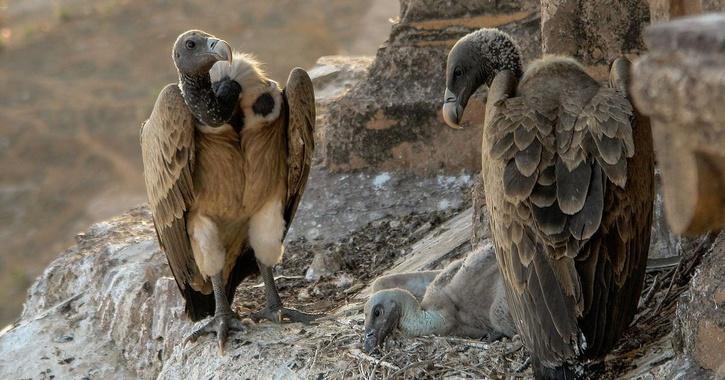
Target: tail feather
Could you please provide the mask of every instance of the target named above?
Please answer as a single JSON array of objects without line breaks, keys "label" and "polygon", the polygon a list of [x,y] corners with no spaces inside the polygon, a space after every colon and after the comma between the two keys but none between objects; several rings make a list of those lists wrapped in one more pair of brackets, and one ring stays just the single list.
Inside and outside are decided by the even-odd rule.
[{"label": "tail feather", "polygon": [[568,364],[562,364],[559,366],[552,368],[544,366],[537,358],[532,356],[531,361],[535,379],[540,380],[581,380],[585,378],[578,375],[572,366]]}]

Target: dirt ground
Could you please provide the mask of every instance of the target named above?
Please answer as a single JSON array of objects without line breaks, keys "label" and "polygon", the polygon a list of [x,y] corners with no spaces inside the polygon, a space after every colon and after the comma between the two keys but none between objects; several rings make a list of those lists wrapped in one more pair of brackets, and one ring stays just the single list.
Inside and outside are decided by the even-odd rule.
[{"label": "dirt ground", "polygon": [[[457,213],[460,209],[448,209],[444,211],[408,215],[401,217],[387,217],[363,226],[341,242],[316,243],[307,241],[303,238],[286,244],[284,260],[274,268],[280,295],[287,306],[302,308],[308,312],[329,313],[342,306],[356,296],[359,291],[392,266],[396,259],[410,252],[410,246],[424,235]],[[264,307],[264,292],[262,286],[258,286],[260,279],[256,277],[245,280],[238,288],[234,306],[242,315]],[[321,255],[334,262],[335,272],[313,281],[306,280],[304,274],[310,266],[315,255]]]}]

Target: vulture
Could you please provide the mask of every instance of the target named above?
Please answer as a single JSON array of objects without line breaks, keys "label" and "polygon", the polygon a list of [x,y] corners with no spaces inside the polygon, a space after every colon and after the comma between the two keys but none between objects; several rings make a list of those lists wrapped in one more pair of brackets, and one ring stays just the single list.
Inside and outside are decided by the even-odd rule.
[{"label": "vulture", "polygon": [[230,306],[237,286],[247,276],[260,272],[265,286],[266,308],[252,315],[253,319],[268,319],[279,323],[284,318],[294,321],[309,322],[318,316],[283,307],[274,282],[272,268],[283,256],[283,239],[295,214],[307,181],[314,144],[315,104],[312,84],[304,69],[293,69],[284,90],[265,76],[258,63],[247,55],[232,52],[229,44],[202,31],[192,30],[180,35],[173,46],[172,57],[178,72],[179,82],[168,85],[162,90],[148,119],[141,128],[141,145],[145,182],[157,236],[185,302],[185,312],[194,322],[212,315],[208,323],[187,338],[192,341],[207,333],[216,334],[221,354],[230,329],[245,330]]},{"label": "vulture", "polygon": [[620,57],[611,65],[608,84],[601,84],[589,76],[581,65],[573,59],[559,56],[547,56],[531,63],[524,72],[519,48],[508,35],[495,29],[482,29],[460,39],[450,51],[447,62],[443,117],[449,126],[459,128],[460,120],[471,94],[484,84],[488,86],[482,148],[482,177],[497,261],[504,280],[510,310],[517,329],[531,355],[534,374],[537,379],[574,378],[582,373],[579,362],[602,359],[613,347],[633,318],[642,288],[649,244],[654,192],[654,166],[651,131],[648,120],[638,115],[629,101],[629,61]]},{"label": "vulture", "polygon": [[452,335],[486,339],[490,341],[498,339],[504,336],[511,337],[516,331],[508,309],[502,277],[498,269],[492,244],[488,244],[468,254],[466,258],[452,262],[444,270],[415,272],[388,275],[377,279],[373,284],[373,294],[364,306],[365,322],[364,349],[369,352],[382,345],[389,334],[396,329],[408,336],[437,335]]}]

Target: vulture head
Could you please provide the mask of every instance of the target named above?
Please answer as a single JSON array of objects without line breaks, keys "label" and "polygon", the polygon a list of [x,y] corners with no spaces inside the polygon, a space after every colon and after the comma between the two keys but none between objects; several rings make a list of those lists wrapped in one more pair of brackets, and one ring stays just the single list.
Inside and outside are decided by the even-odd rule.
[{"label": "vulture head", "polygon": [[458,129],[465,108],[471,95],[482,85],[490,85],[497,72],[504,70],[510,70],[518,79],[522,74],[522,62],[519,48],[509,35],[496,29],[484,28],[466,35],[457,42],[450,51],[447,59],[446,78],[446,87],[442,112],[444,119],[448,126]]},{"label": "vulture head", "polygon": [[172,54],[175,65],[178,71],[183,74],[193,75],[207,73],[217,61],[232,61],[232,50],[230,46],[226,41],[218,39],[208,33],[198,30],[191,30],[181,34],[177,39],[174,45]]},{"label": "vulture head", "polygon": [[365,319],[364,342],[364,351],[371,352],[377,347],[382,345],[389,334],[398,327],[405,305],[412,303],[417,303],[414,296],[409,292],[401,289],[387,289],[375,293],[368,301],[364,308]]}]

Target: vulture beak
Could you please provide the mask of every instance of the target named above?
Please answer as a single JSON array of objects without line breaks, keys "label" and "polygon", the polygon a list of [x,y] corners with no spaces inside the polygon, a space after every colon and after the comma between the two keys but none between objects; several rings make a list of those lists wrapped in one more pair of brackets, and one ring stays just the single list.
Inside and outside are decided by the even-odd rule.
[{"label": "vulture beak", "polygon": [[375,329],[368,328],[370,329],[366,329],[364,339],[364,343],[363,347],[365,352],[370,353],[378,347],[379,340]]},{"label": "vulture beak", "polygon": [[363,347],[364,351],[369,353],[382,346],[387,338],[398,326],[401,317],[399,309],[396,307],[388,310],[386,314],[378,318],[370,318],[366,316],[364,335],[364,342]]},{"label": "vulture beak", "polygon": [[232,59],[232,50],[230,46],[226,41],[218,39],[211,37],[207,38],[207,52],[215,57],[217,60],[222,61],[222,60],[227,61],[231,63]]},{"label": "vulture beak", "polygon": [[453,92],[448,89],[446,89],[444,97],[444,102],[442,110],[443,117],[445,121],[448,126],[454,129],[462,129],[459,123],[463,113],[463,107],[459,103],[458,98]]}]

